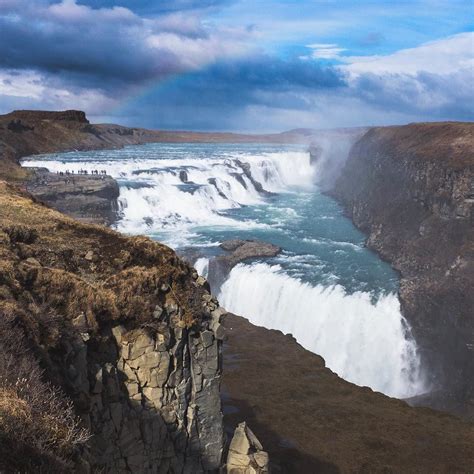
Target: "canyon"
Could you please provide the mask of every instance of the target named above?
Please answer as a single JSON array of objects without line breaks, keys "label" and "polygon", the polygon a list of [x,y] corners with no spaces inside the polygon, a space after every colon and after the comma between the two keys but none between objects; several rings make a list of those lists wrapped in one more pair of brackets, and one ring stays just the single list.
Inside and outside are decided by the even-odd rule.
[{"label": "canyon", "polygon": [[473,146],[474,125],[469,123],[441,123],[437,124],[416,124],[398,127],[373,128],[353,146],[344,166],[330,191],[345,207],[348,215],[358,227],[368,235],[367,244],[392,265],[402,275],[399,294],[403,313],[411,325],[420,348],[423,361],[430,378],[431,394],[411,402],[424,403],[457,413],[472,419],[474,415],[474,294],[472,290],[474,279],[474,154]]},{"label": "canyon", "polygon": [[[92,438],[67,449],[67,454],[42,452],[15,437],[18,433],[0,424],[2,469],[26,470],[48,467],[89,471],[98,467],[108,472],[214,472],[223,466],[233,431],[253,448],[242,456],[235,442],[229,446],[234,460],[243,458],[257,470],[268,451],[273,472],[470,472],[474,466],[474,430],[471,422],[428,408],[420,408],[344,381],[325,367],[324,359],[302,348],[291,336],[252,325],[246,319],[227,313],[212,295],[208,282],[169,248],[144,237],[126,237],[111,230],[68,218],[48,206],[95,223],[99,221],[97,201],[103,187],[113,188],[112,181],[75,176],[91,186],[90,203],[77,205],[84,193],[78,188],[48,198],[49,189],[62,189],[70,183],[43,185],[36,172],[18,167],[19,159],[29,154],[84,149],[109,148],[156,141],[229,140],[229,134],[203,134],[144,131],[111,125],[91,125],[80,111],[53,113],[23,111],[0,117],[0,239],[0,310],[8,323],[5,331],[20,330],[28,352],[44,372],[43,378],[62,390]],[[343,203],[355,223],[369,236],[368,244],[402,273],[400,296],[405,314],[420,341],[424,361],[430,369],[433,393],[409,402],[448,409],[469,419],[472,394],[472,312],[472,261],[469,253],[472,248],[472,124],[422,124],[400,127],[371,129],[354,145],[328,191]],[[244,140],[314,141],[314,135],[304,130],[270,136],[230,138]],[[18,413],[1,403],[2,416],[20,424]],[[230,262],[257,255],[251,249]],[[226,247],[233,253],[244,247],[243,242]],[[112,207],[115,191],[103,197]],[[57,174],[45,178],[52,184]]]}]

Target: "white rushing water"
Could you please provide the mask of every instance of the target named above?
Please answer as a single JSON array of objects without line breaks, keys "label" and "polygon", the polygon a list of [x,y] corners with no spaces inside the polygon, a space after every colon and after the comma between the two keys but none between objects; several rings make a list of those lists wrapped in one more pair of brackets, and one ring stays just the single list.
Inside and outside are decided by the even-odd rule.
[{"label": "white rushing water", "polygon": [[156,144],[110,151],[78,152],[32,158],[25,165],[46,167],[52,171],[104,170],[118,180],[120,186],[118,230],[131,234],[146,233],[175,247],[196,246],[203,252],[194,264],[200,274],[207,276],[209,259],[216,253],[219,242],[231,238],[257,238],[275,243],[284,249],[284,253],[272,261],[236,266],[220,290],[219,301],[228,310],[246,317],[256,324],[290,333],[306,348],[324,357],[328,367],[345,379],[397,397],[409,397],[425,391],[418,356],[407,324],[401,314],[396,292],[396,277],[390,268],[364,247],[364,238],[342,214],[338,205],[330,198],[321,194],[314,183],[318,182],[317,169],[311,166],[309,153],[297,147],[246,145],[170,145]]},{"label": "white rushing water", "polygon": [[[33,159],[25,161],[24,165],[45,167],[52,171],[74,171],[100,169],[119,180],[120,186],[119,204],[121,213],[118,229],[129,234],[160,232],[164,230],[186,232],[193,226],[216,226],[240,228],[254,228],[263,226],[251,221],[242,221],[224,215],[224,211],[264,203],[264,197],[256,188],[260,183],[267,192],[285,192],[290,186],[309,187],[313,184],[313,173],[308,152],[293,150],[258,154],[246,153],[223,153],[216,157],[201,156],[197,159],[156,157],[139,159],[129,156],[124,159],[102,159],[96,163],[90,163],[86,153],[79,153],[79,158],[83,155],[87,159],[76,159],[66,162],[53,159]],[[108,151],[109,155],[120,155],[120,151]],[[171,244],[181,244],[185,241],[179,239]],[[108,152],[96,152],[99,157]],[[186,183],[182,180],[186,173]],[[246,172],[248,168],[251,179]]]},{"label": "white rushing water", "polygon": [[220,302],[228,311],[248,317],[254,324],[290,333],[306,348],[324,357],[328,367],[345,379],[360,385],[365,385],[394,397],[409,397],[424,391],[415,342],[409,337],[407,325],[401,314],[397,297],[393,294],[380,297],[375,303],[371,303],[370,294],[361,292],[347,294],[341,286],[336,285],[331,287],[313,286],[288,276],[279,267],[262,264],[246,265],[240,264],[232,270],[229,278],[222,287],[219,297]]}]

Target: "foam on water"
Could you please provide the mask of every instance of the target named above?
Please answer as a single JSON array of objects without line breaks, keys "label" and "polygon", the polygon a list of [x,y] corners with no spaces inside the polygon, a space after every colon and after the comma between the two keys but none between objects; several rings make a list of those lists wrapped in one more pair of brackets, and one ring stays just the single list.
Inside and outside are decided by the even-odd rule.
[{"label": "foam on water", "polygon": [[324,357],[328,367],[344,378],[359,385],[364,385],[392,396],[401,398],[413,396],[424,391],[418,354],[407,323],[401,314],[398,300],[395,294],[381,296],[374,304],[369,293],[358,292],[348,295],[341,286],[313,286],[286,275],[280,267],[261,263],[252,265],[238,264],[220,290],[219,301],[228,311],[248,317],[254,324],[290,333],[306,348]]},{"label": "foam on water", "polygon": [[[67,170],[77,172],[82,169],[102,169],[118,180],[120,187],[119,205],[121,216],[117,228],[127,234],[165,232],[173,229],[183,233],[190,232],[191,227],[210,226],[233,227],[243,229],[263,226],[251,220],[244,221],[230,217],[227,211],[245,206],[258,205],[264,202],[262,194],[258,188],[259,183],[267,192],[285,192],[291,186],[311,187],[313,182],[309,153],[301,151],[286,151],[260,154],[242,153],[230,153],[210,158],[202,157],[170,158],[153,156],[152,158],[127,156],[123,157],[119,152],[97,152],[95,162],[88,161],[86,154],[76,153],[72,160],[57,159],[31,159],[24,162],[25,166],[43,166],[54,172]],[[186,183],[181,178],[180,173],[186,173]]]}]

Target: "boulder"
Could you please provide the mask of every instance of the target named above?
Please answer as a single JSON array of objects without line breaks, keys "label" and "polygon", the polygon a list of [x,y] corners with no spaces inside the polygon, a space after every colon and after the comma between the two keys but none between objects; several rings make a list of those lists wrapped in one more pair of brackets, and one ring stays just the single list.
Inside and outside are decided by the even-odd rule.
[{"label": "boulder", "polygon": [[263,451],[263,447],[257,438],[245,422],[241,422],[236,428],[230,445],[227,459],[226,472],[230,474],[261,474],[269,472],[269,457],[267,452]]},{"label": "boulder", "polygon": [[179,173],[179,178],[183,183],[187,183],[188,181],[188,175],[186,171],[185,170],[181,170]]},{"label": "boulder", "polygon": [[275,257],[281,250],[281,248],[273,244],[267,242],[256,240],[248,240],[232,239],[221,243],[220,247],[224,250],[229,253],[225,255],[220,255],[210,260],[209,265],[209,274],[208,276],[211,287],[216,294],[220,286],[225,280],[234,266],[241,262],[253,259]]}]

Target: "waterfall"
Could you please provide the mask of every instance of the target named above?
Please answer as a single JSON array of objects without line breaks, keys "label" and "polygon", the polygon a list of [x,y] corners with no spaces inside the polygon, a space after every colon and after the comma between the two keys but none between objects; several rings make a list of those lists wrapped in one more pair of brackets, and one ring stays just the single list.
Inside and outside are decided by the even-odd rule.
[{"label": "waterfall", "polygon": [[194,264],[194,266],[199,275],[200,275],[206,278],[208,277],[209,259],[203,257],[199,258],[198,258]]},{"label": "waterfall", "polygon": [[292,334],[305,348],[324,357],[327,366],[343,378],[359,385],[367,386],[394,397],[403,398],[413,396],[424,391],[424,387],[415,342],[411,337],[408,325],[401,314],[397,296],[393,294],[380,297],[376,302],[372,302],[370,293],[359,292],[347,294],[341,286],[313,286],[285,274],[280,267],[260,263],[251,265],[240,264],[233,269],[227,281],[223,284],[219,297],[221,304],[229,311],[249,318],[252,323]]},{"label": "waterfall", "polygon": [[246,153],[222,155],[215,157],[190,156],[174,158],[146,156],[139,159],[127,154],[124,159],[119,151],[96,152],[96,156],[104,158],[94,162],[79,158],[85,154],[77,153],[78,159],[69,161],[33,159],[25,162],[25,166],[41,166],[53,171],[66,170],[77,172],[81,169],[100,168],[118,180],[120,187],[119,205],[121,217],[117,225],[118,230],[131,234],[170,231],[188,232],[194,226],[216,226],[242,228],[260,227],[255,222],[238,220],[228,216],[227,211],[245,206],[263,204],[265,193],[285,192],[292,186],[311,187],[313,182],[309,153],[304,151],[292,151],[270,152],[258,154]]}]

